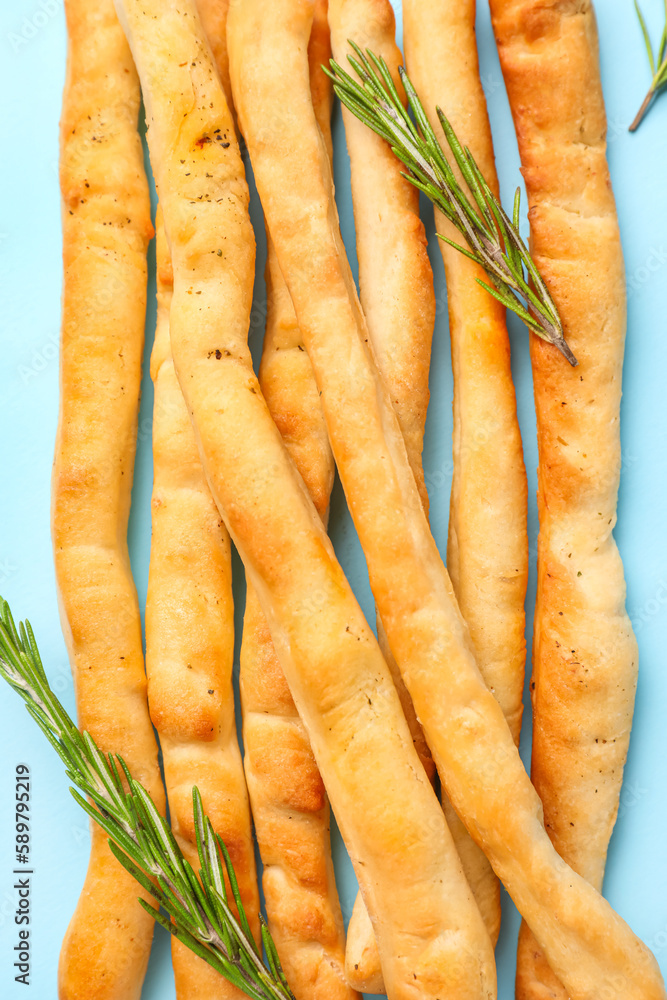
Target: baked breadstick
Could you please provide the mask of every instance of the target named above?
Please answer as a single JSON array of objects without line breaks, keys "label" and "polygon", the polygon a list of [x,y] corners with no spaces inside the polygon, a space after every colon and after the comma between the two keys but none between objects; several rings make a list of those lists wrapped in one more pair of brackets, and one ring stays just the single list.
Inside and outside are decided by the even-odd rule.
[{"label": "baked breadstick", "polygon": [[[429,510],[421,458],[429,391],[428,386],[431,342],[435,316],[435,298],[423,224],[419,218],[418,191],[401,176],[402,167],[387,145],[343,107],[343,115],[350,162],[361,304],[366,318],[375,362],[391,397],[406,444],[407,454],[425,510]],[[389,0],[330,0],[329,15],[334,56],[339,63],[347,60],[349,38],[362,39],[365,45],[384,58],[401,93],[398,69],[403,60],[395,40],[395,16]],[[371,922],[359,895],[349,922],[346,951],[346,973],[349,982],[359,990],[376,994],[385,990]],[[434,764],[410,698],[378,617],[378,639],[395,681],[413,739],[429,777],[433,776]]]},{"label": "baked breadstick", "polygon": [[[328,801],[312,750],[272,644],[269,628],[254,590],[248,584],[241,655],[240,685],[243,714],[244,761],[258,845],[264,866],[263,886],[268,922],[290,986],[297,1000],[353,1000],[356,996],[344,980],[345,935],[331,857]],[[270,411],[322,519],[326,524],[334,467],[315,381],[289,296],[267,232],[267,323],[259,380]],[[309,44],[310,79],[313,104],[325,142],[329,145],[333,90],[321,67],[331,56],[325,0],[317,4]]]},{"label": "baked breadstick", "polygon": [[[147,707],[139,607],[131,573],[126,538],[135,450],[146,302],[146,249],[152,234],[149,197],[137,124],[140,93],[131,55],[110,0],[67,0],[68,60],[62,119],[60,180],[63,203],[63,257],[64,268],[60,410],[53,477],[52,533],[61,618],[75,683],[79,726],[89,731],[101,749],[121,753],[137,779],[146,786],[159,808],[165,806],[156,746]],[[59,969],[60,1000],[138,1000],[152,940],[153,922],[136,898],[144,893],[111,854],[104,832],[93,823],[91,855],[83,891],[64,940]]]},{"label": "baked breadstick", "polygon": [[[428,384],[432,333],[435,320],[435,297],[424,228],[419,217],[418,194],[401,175],[401,166],[386,144],[343,108],[343,112],[350,163],[361,302],[366,319],[375,363],[388,389],[406,445],[407,453],[425,511],[429,505],[421,459],[429,392]],[[345,59],[349,49],[347,42],[350,37],[363,37],[366,45],[384,57],[398,82],[398,66],[403,62],[395,40],[395,17],[389,0],[336,0],[330,3],[329,17],[334,55],[338,62]],[[418,753],[429,776],[434,774],[434,764],[407,690],[389,649],[381,622],[378,618],[378,637],[395,680]]]},{"label": "baked breadstick", "polygon": [[[501,706],[517,745],[520,734],[525,657],[525,598],[528,574],[527,485],[510,363],[510,348],[503,307],[477,284],[476,278],[486,279],[482,269],[445,242],[439,241],[445,268],[454,383],[453,472],[446,564],[461,611],[467,623],[480,672]],[[476,0],[443,3],[436,0],[406,0],[403,7],[406,64],[437,134],[442,134],[435,108],[443,108],[461,142],[471,150],[493,190],[499,191],[485,96],[480,82],[475,30]],[[495,943],[501,925],[498,885],[484,855],[474,848],[446,799],[444,807],[467,874]],[[459,243],[459,235],[439,211],[435,213],[436,231]]]},{"label": "baked breadstick", "polygon": [[[288,980],[297,1000],[356,997],[344,978],[345,935],[336,888],[329,839],[329,807],[324,786],[306,733],[275,652],[266,620],[252,585],[248,583],[241,655],[240,687],[243,711],[244,761],[257,839],[264,867],[263,886],[269,925]],[[326,521],[333,476],[333,465],[312,368],[303,347],[289,296],[269,240],[266,279],[269,308],[260,380],[268,406],[322,519]]]},{"label": "baked breadstick", "polygon": [[[615,822],[631,726],[637,670],[637,647],[626,611],[623,566],[613,538],[620,468],[619,415],[626,315],[624,269],[616,212],[605,155],[606,120],[600,80],[594,11],[590,2],[579,4],[576,17],[554,4],[494,1],[491,5],[502,65],[517,132],[530,209],[532,254],[557,303],[569,343],[580,363],[576,369],[557,361],[552,351],[530,337],[539,447],[538,502],[540,525],[532,684],[534,713],[532,777],[543,802],[546,827],[561,857],[597,888],[601,889],[609,839]],[[567,997],[526,927],[521,933],[517,971],[517,997]]]},{"label": "baked breadstick", "polygon": [[[152,546],[146,614],[147,666],[150,711],[161,740],[172,827],[188,859],[198,868],[192,816],[192,785],[198,786],[215,828],[230,849],[246,912],[256,937],[259,932],[259,900],[249,804],[236,732],[232,678],[234,643],[234,613],[231,586],[230,540],[212,499],[199,458],[195,437],[174,369],[169,339],[169,311],[173,288],[173,273],[159,208],[156,237],[158,317],[151,367],[155,390],[153,433],[154,471]],[[204,1000],[240,996],[239,991],[176,939],[171,942],[177,996]],[[198,11],[225,93],[230,94],[226,39],[227,0],[197,0]]]},{"label": "baked breadstick", "polygon": [[[388,990],[394,998],[494,998],[495,974],[491,944],[458,862],[440,806],[420,764],[386,664],[337,561],[318,514],[283,445],[254,376],[246,340],[252,298],[254,245],[247,209],[248,193],[231,119],[192,4],[186,0],[124,0],[121,8],[142,82],[149,123],[150,146],[174,269],[174,292],[170,314],[171,345],[179,381],[191,411],[212,492],[236,542],[268,620],[275,645],[375,921]],[[312,19],[310,7],[303,34],[304,85],[313,115],[306,54]],[[154,45],[155,15],[159,15],[161,46]],[[328,168],[328,158],[318,129],[318,141]],[[375,781],[366,780],[371,766]]]},{"label": "baked breadstick", "polygon": [[227,43],[226,27],[230,0],[196,0],[196,5],[203,29],[209,44],[225,95],[231,110],[233,112]]},{"label": "baked breadstick", "polygon": [[[365,347],[367,333],[338,230],[330,169],[313,116],[304,57],[312,10],[306,0],[248,0],[229,11],[228,34],[231,76],[235,103],[276,250],[320,389],[330,441],[368,564],[371,583],[386,631],[452,803],[479,846],[483,848],[575,1000],[598,999],[602,985],[612,998],[664,998],[664,985],[654,957],[601,896],[558,857],[541,822],[541,803],[525,772],[503,712],[478,671],[468,633],[425,518],[397,418]],[[259,595],[266,606],[274,640],[287,663],[297,641],[281,614],[293,621],[293,605],[278,602],[272,586]],[[379,932],[378,941],[386,986],[392,987]],[[361,884],[372,917],[377,920],[375,901]],[[318,757],[313,716],[306,721]],[[272,562],[266,573],[272,584],[278,574]],[[333,804],[335,793],[318,758]],[[279,574],[295,580],[283,562]],[[357,719],[356,736],[365,729]]]},{"label": "baked breadstick", "polygon": [[[158,209],[157,252],[158,320],[150,367],[155,389],[153,428],[154,485],[152,503],[153,518],[150,569],[146,613],[146,658],[150,712],[160,737],[172,828],[187,858],[197,871],[198,863],[192,812],[192,786],[199,787],[207,814],[230,852],[246,913],[257,938],[259,934],[259,901],[249,805],[235,725],[232,680],[234,633],[230,541],[206,484],[190,419],[174,370],[169,341],[169,310],[172,293],[171,264]],[[174,937],[172,951],[177,997],[215,1000],[242,996],[238,990]]]}]

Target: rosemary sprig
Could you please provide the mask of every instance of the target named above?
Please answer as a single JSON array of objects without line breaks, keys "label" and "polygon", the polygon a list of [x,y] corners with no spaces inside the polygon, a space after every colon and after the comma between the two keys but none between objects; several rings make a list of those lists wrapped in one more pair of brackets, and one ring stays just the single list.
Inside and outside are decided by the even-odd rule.
[{"label": "rosemary sprig", "polygon": [[[8,603],[0,597],[0,674],[25,701],[26,707],[64,763],[69,780],[80,790],[70,789],[78,804],[109,834],[109,846],[121,865],[160,903],[157,909],[141,898],[140,903],[154,919],[253,1000],[294,1000],[278,958],[276,947],[263,920],[260,928],[269,966],[263,962],[245,914],[230,857],[222,841],[203,812],[201,797],[197,788],[193,789],[194,818],[200,865],[199,879],[183,854],[165,818],[161,816],[146,789],[132,777],[121,755],[103,754],[87,731],[81,734],[49,686],[31,627],[27,621],[16,628]],[[238,917],[233,914],[225,882],[226,871]]]},{"label": "rosemary sprig", "polygon": [[655,58],[653,52],[652,45],[647,25],[639,4],[638,0],[634,0],[635,6],[647,52],[652,78],[651,85],[634,120],[629,127],[629,131],[633,132],[637,129],[647,112],[653,100],[667,84],[667,0],[665,0],[665,26],[663,30],[660,43]]},{"label": "rosemary sprig", "polygon": [[467,248],[439,234],[440,238],[483,267],[492,282],[477,281],[506,307],[517,314],[535,334],[556,346],[573,367],[578,362],[564,339],[562,324],[555,304],[519,232],[520,190],[516,190],[512,218],[507,214],[489,186],[468,148],[462,147],[450,123],[440,108],[436,109],[450,152],[472,196],[472,201],[464,191],[429,122],[420,100],[406,72],[400,66],[399,71],[414,121],[400,99],[385,61],[368,49],[365,54],[353,41],[349,42],[356,56],[349,55],[348,59],[360,82],[356,80],[332,58],[330,70],[323,67],[333,81],[336,95],[355,116],[389,143],[394,153],[408,170],[404,176],[433,202],[464,237]]}]

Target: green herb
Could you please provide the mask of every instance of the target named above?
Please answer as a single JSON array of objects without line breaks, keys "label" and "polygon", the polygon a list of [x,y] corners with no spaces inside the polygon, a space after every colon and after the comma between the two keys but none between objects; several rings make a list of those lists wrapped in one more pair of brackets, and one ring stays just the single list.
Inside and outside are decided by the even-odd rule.
[{"label": "green herb", "polygon": [[667,84],[667,0],[665,0],[665,25],[657,52],[654,58],[651,40],[645,20],[637,0],[634,0],[635,6],[646,48],[652,77],[651,85],[634,120],[629,127],[629,131],[635,131],[643,120],[653,100]]},{"label": "green herb", "polygon": [[[166,821],[143,786],[132,777],[121,755],[103,754],[87,731],[81,734],[49,686],[31,627],[27,621],[16,628],[8,603],[0,597],[0,674],[26,702],[26,707],[64,763],[68,777],[80,791],[70,789],[78,804],[108,833],[110,848],[120,863],[159,902],[160,910],[142,899],[138,900],[154,919],[253,1000],[294,1000],[265,921],[261,921],[261,934],[269,965],[265,965],[252,935],[228,852],[203,811],[200,793],[193,788],[194,818],[200,865],[199,879],[183,854]],[[234,902],[229,899],[225,882],[226,871]],[[238,919],[230,907],[236,904]]]},{"label": "green herb", "polygon": [[462,147],[451,125],[440,108],[436,109],[450,152],[472,196],[472,201],[464,191],[429,122],[420,100],[406,72],[400,66],[399,71],[414,121],[400,99],[385,61],[369,50],[364,54],[356,44],[350,41],[357,58],[349,56],[349,61],[361,82],[357,82],[332,59],[330,71],[323,67],[333,81],[336,94],[355,116],[389,143],[394,153],[407,168],[406,178],[427,196],[464,237],[467,248],[441,235],[441,239],[480,265],[491,279],[491,285],[477,278],[480,284],[506,307],[518,315],[534,333],[556,346],[573,366],[578,362],[564,339],[562,324],[555,304],[519,232],[520,192],[517,188],[511,219],[506,213],[486,181],[469,149]]}]

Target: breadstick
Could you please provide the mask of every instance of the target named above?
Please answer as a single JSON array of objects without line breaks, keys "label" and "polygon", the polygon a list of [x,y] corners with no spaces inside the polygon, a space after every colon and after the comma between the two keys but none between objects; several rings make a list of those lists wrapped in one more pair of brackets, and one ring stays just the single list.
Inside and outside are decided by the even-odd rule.
[{"label": "breadstick", "polygon": [[[386,664],[336,559],[320,518],[284,447],[255,379],[246,340],[252,298],[254,245],[247,209],[248,193],[231,119],[192,5],[184,0],[124,0],[121,8],[141,78],[149,123],[150,146],[174,269],[174,292],[170,314],[171,343],[177,374],[192,415],[209,482],[268,619],[272,637],[374,919],[389,994],[393,998],[494,998],[495,972],[490,941],[461,870],[437,798],[421,767]],[[313,14],[310,7],[303,24],[304,88],[313,115],[306,54]],[[155,19],[159,12],[161,46],[154,45]],[[318,129],[318,146],[328,167],[327,155]]]},{"label": "breadstick", "polygon": [[[367,322],[375,363],[388,389],[406,445],[407,453],[425,511],[429,507],[421,458],[429,391],[428,385],[431,341],[435,319],[435,300],[432,275],[416,190],[402,178],[400,165],[385,143],[343,109],[351,172],[361,302]],[[403,62],[395,40],[395,17],[389,0],[338,0],[330,5],[329,17],[335,58],[339,61],[347,56],[349,38],[363,36],[365,44],[384,57],[398,80],[397,66]],[[415,744],[428,775],[433,776],[434,764],[407,690],[389,649],[381,622],[378,618],[378,637],[395,680]]]},{"label": "breadstick", "polygon": [[[189,862],[199,869],[192,813],[192,786],[199,787],[207,814],[230,851],[245,909],[256,937],[259,933],[259,900],[249,807],[241,757],[236,734],[232,680],[234,633],[230,541],[206,484],[190,419],[174,370],[169,341],[169,308],[172,295],[171,265],[159,212],[157,226],[157,253],[158,320],[151,364],[155,393],[153,428],[154,485],[152,538],[146,621],[148,691],[151,717],[160,737],[172,828]],[[177,997],[213,1000],[242,996],[238,990],[174,937],[172,951]]]},{"label": "breadstick", "polygon": [[[404,677],[450,799],[479,846],[483,848],[575,1000],[599,998],[601,985],[614,998],[665,997],[665,989],[655,959],[602,897],[558,857],[541,822],[541,804],[525,772],[503,713],[476,666],[470,638],[425,518],[396,416],[365,348],[367,333],[338,230],[330,169],[312,113],[304,57],[310,9],[306,0],[246,0],[229,12],[228,37],[232,86],[240,124],[251,154],[256,182],[320,391],[333,452],[368,564],[371,584],[392,649]],[[273,637],[287,663],[295,638],[280,619],[273,586],[270,599],[264,591]],[[382,941],[377,934],[386,985],[391,989]],[[275,580],[273,562],[267,574]]]},{"label": "breadstick", "polygon": [[[328,801],[312,750],[272,644],[269,629],[254,590],[248,584],[241,655],[240,687],[243,712],[244,761],[259,849],[264,865],[263,887],[268,921],[289,984],[297,1000],[353,1000],[356,996],[344,980],[345,935],[331,857]],[[303,346],[294,311],[267,232],[266,282],[268,311],[259,381],[267,404],[320,515],[325,524],[334,472],[333,460],[310,362]],[[330,145],[331,85],[320,66],[331,58],[325,1],[317,4],[309,45],[312,102],[326,143]]]},{"label": "breadstick", "polygon": [[[259,901],[249,805],[241,757],[236,736],[232,681],[234,634],[230,541],[210,494],[201,464],[189,416],[174,370],[169,340],[169,313],[174,279],[159,208],[156,245],[158,300],[158,322],[150,367],[155,389],[153,436],[154,471],[152,548],[146,614],[148,687],[151,716],[160,736],[173,831],[196,871],[198,865],[192,817],[192,785],[198,785],[206,810],[231,853],[245,909],[256,937],[259,933]],[[237,990],[176,939],[171,942],[177,996],[202,1000],[241,996]],[[197,0],[197,7],[225,92],[230,94],[226,39],[227,1]]]},{"label": "breadstick", "polygon": [[209,44],[225,95],[233,115],[233,109],[227,48],[227,38],[226,27],[230,0],[196,0],[196,5],[203,29]]},{"label": "breadstick", "polygon": [[[89,731],[102,749],[122,754],[136,778],[145,785],[160,809],[165,805],[156,747],[147,707],[139,607],[131,573],[126,538],[135,450],[146,302],[146,249],[152,234],[148,189],[137,127],[140,93],[131,55],[110,0],[67,0],[68,61],[61,127],[61,169],[64,280],[61,355],[61,399],[53,478],[52,534],[61,619],[75,682],[79,726]],[[109,852],[106,834],[93,823],[90,860],[83,891],[64,940],[59,967],[60,1000],[138,1000],[150,950],[154,923],[136,899],[146,895]]]},{"label": "breadstick", "polygon": [[[525,657],[525,598],[528,574],[527,485],[510,363],[510,348],[503,307],[477,284],[476,278],[486,279],[482,269],[443,241],[439,241],[445,268],[454,383],[453,474],[446,564],[461,611],[468,626],[479,669],[501,706],[517,745],[520,734]],[[437,134],[442,134],[435,110],[438,105],[444,110],[462,143],[470,148],[494,192],[498,187],[486,102],[480,80],[475,31],[475,0],[442,3],[435,0],[406,0],[403,9],[406,64]],[[500,901],[497,883],[484,855],[472,846],[446,799],[445,810],[467,874],[495,943],[500,926]],[[440,212],[435,213],[436,231],[459,242],[459,235]]]},{"label": "breadstick", "polygon": [[[298,713],[272,643],[270,632],[253,586],[247,588],[240,680],[244,725],[245,767],[258,843],[264,867],[263,886],[269,925],[286,975],[296,999],[341,997],[350,1000],[357,995],[346,985],[344,974],[345,937],[330,851],[328,799],[306,732]],[[310,362],[302,345],[292,306],[269,241],[267,268],[268,317],[260,380],[270,410],[321,517],[326,519],[333,474],[333,465]]]},{"label": "breadstick", "polygon": [[[600,80],[594,11],[590,2],[579,4],[576,18],[554,4],[494,1],[492,8],[501,61],[517,131],[530,209],[532,253],[558,305],[569,343],[579,361],[577,369],[557,362],[552,352],[530,338],[539,445],[538,504],[540,524],[532,686],[534,715],[532,776],[544,805],[546,827],[560,855],[587,880],[601,890],[609,838],[615,821],[632,720],[637,667],[637,647],[626,611],[623,566],[613,538],[620,470],[619,415],[626,315],[624,269],[615,207],[605,155],[606,120]],[[517,995],[522,998],[567,997],[527,928],[522,928],[517,969]]]},{"label": "breadstick", "polygon": [[[389,391],[406,444],[407,453],[425,510],[429,510],[421,458],[429,391],[428,385],[431,341],[435,317],[435,298],[423,224],[419,219],[418,191],[401,176],[401,166],[387,145],[344,108],[343,115],[350,162],[361,302],[365,315],[376,365]],[[403,59],[395,41],[395,17],[389,0],[331,0],[329,10],[334,56],[339,63],[347,60],[349,38],[363,39],[363,44],[384,58],[402,92],[397,70]],[[362,992],[384,993],[379,957],[370,920],[360,895],[355,903],[348,929],[346,952],[346,973],[349,982]],[[428,775],[433,776],[434,764],[410,698],[378,617],[378,639],[390,667],[414,741]]]}]

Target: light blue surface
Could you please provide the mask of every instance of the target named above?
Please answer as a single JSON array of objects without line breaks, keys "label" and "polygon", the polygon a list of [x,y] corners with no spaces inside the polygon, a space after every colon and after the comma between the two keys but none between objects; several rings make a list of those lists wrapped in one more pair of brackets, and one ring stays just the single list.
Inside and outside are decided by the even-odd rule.
[{"label": "light blue surface", "polygon": [[[646,57],[630,0],[600,0],[598,5],[603,79],[610,126],[609,158],[621,221],[630,289],[628,342],[622,422],[623,470],[617,537],[626,564],[629,608],[639,638],[641,670],[634,729],[618,821],[611,845],[605,890],[609,900],[653,948],[667,973],[667,864],[664,831],[667,827],[667,671],[663,668],[667,622],[667,538],[664,496],[667,485],[667,410],[664,397],[667,366],[667,205],[665,170],[667,159],[667,95],[652,111],[635,137],[626,130],[649,84]],[[57,413],[58,386],[57,345],[61,275],[57,132],[65,59],[65,36],[62,0],[19,0],[3,3],[0,18],[1,133],[2,137],[0,248],[1,327],[0,402],[2,481],[0,488],[0,589],[18,615],[32,620],[53,685],[70,711],[74,709],[72,684],[58,620],[49,529],[50,474]],[[68,794],[62,766],[12,693],[1,687],[0,702],[0,995],[8,1000],[30,996],[55,1000],[58,949],[86,872],[89,838],[86,819]],[[444,550],[451,474],[451,382],[444,282],[428,209],[424,211],[430,235],[438,302],[425,463],[435,537]],[[24,760],[32,769],[33,864],[32,984],[29,989],[14,982],[13,806],[15,765]],[[482,78],[487,92],[504,198],[509,201],[519,177],[516,145],[486,7],[483,1],[479,27]],[[130,543],[139,596],[145,598],[150,539],[149,500],[151,485],[150,425],[151,385],[145,378]],[[513,360],[530,485],[531,552],[534,560],[536,531],[534,410],[525,330],[512,320]],[[373,606],[364,562],[339,485],[333,497],[331,529],[336,549],[371,622]],[[518,915],[505,898],[505,919],[498,949],[499,997],[512,998]],[[158,929],[143,1000],[171,1000],[174,995],[166,935]],[[335,118],[337,188],[344,236],[353,255],[353,233],[346,157],[339,111]],[[334,831],[334,852],[344,914],[348,918],[357,886],[344,847]],[[264,315],[264,240],[258,225],[258,283],[250,337],[255,354],[260,350]],[[661,0],[644,0],[644,9],[656,38],[660,31]],[[238,616],[242,610],[243,586],[237,559]],[[530,717],[524,726],[524,757],[528,757]],[[534,565],[529,588],[529,618],[534,597]],[[255,197],[253,220],[261,218]]]}]

